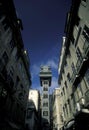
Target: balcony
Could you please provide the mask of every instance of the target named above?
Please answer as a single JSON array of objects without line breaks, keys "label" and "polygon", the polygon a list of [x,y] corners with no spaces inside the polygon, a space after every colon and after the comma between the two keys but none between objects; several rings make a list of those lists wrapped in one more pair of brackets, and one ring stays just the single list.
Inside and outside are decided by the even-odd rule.
[{"label": "balcony", "polygon": [[76,64],[76,69],[78,75],[79,73],[83,63],[83,57],[81,57],[83,56],[79,57]]},{"label": "balcony", "polygon": [[84,53],[83,51],[83,56],[86,61],[87,57],[87,56],[89,52],[89,41],[86,40],[84,44],[83,49]]},{"label": "balcony", "polygon": [[89,107],[89,89],[85,94],[85,106],[88,107]]},{"label": "balcony", "polygon": [[78,115],[80,113],[82,113],[80,112],[84,109],[85,101],[84,97],[81,97],[77,102],[75,106],[75,109],[73,115],[74,113],[74,117]]},{"label": "balcony", "polygon": [[73,84],[77,83],[78,79],[79,81],[79,76],[75,70],[72,74],[71,79],[71,83]]},{"label": "balcony", "polygon": [[71,78],[71,82],[74,83],[75,77],[76,73],[75,75],[75,72],[73,72]]},{"label": "balcony", "polygon": [[89,120],[89,109],[85,106],[86,102],[85,104],[85,98],[83,97],[81,97],[76,104],[76,109],[74,113],[75,120],[76,122],[80,122],[80,120],[84,122]]}]

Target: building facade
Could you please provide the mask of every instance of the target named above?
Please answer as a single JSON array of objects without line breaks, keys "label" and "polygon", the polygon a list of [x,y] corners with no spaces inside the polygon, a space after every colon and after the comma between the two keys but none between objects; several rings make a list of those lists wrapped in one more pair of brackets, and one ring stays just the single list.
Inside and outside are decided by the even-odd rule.
[{"label": "building facade", "polygon": [[63,126],[63,119],[62,106],[62,97],[61,93],[62,95],[61,88],[55,88],[54,92],[53,93],[53,104],[52,102],[53,108],[53,130],[62,130]]},{"label": "building facade", "polygon": [[49,94],[49,103],[50,115],[50,130],[53,130],[53,103],[52,105],[53,101],[53,94]]},{"label": "building facade", "polygon": [[41,119],[40,115],[41,117],[40,112],[40,94],[38,90],[31,90],[33,89],[29,90],[29,95],[28,99],[27,108],[26,121],[25,120],[26,126],[26,130],[40,130],[41,128],[41,120],[39,119]]},{"label": "building facade", "polygon": [[27,52],[24,48],[23,41],[21,35],[22,23],[20,19],[18,19],[16,14],[14,5],[12,0],[8,0],[7,2],[4,0],[0,0],[0,129],[3,130],[19,130],[24,128],[25,121],[26,107],[28,96],[29,88],[31,84],[31,78],[29,72],[29,60]]},{"label": "building facade", "polygon": [[89,14],[88,16],[89,10],[89,0],[80,0],[82,1],[73,0],[72,3],[72,5],[70,11],[67,16],[66,24],[65,28],[66,38],[63,38],[63,44],[61,52],[60,60],[59,65],[59,77],[58,82],[62,89],[62,96],[63,106],[64,124],[64,128],[69,130],[69,129],[73,130],[72,129],[80,130],[89,129],[88,123],[89,121]]},{"label": "building facade", "polygon": [[28,98],[29,100],[33,100],[36,110],[37,111],[39,111],[40,105],[40,95],[39,91],[34,89],[30,89],[29,92],[29,97]]},{"label": "building facade", "polygon": [[50,117],[49,102],[49,86],[51,86],[51,79],[52,75],[51,68],[48,66],[42,66],[40,70],[40,75],[39,73],[40,79],[40,83],[42,87],[42,98],[41,103],[42,101],[41,105],[42,103],[41,108],[41,109],[42,113],[41,111],[42,115],[42,124],[44,129],[49,129],[50,125]]}]

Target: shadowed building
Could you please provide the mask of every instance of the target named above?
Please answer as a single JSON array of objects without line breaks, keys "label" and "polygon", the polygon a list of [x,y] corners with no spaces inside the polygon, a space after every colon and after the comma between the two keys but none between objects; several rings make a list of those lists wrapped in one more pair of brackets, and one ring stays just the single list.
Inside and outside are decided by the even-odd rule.
[{"label": "shadowed building", "polygon": [[21,20],[17,17],[14,5],[12,0],[0,0],[0,129],[3,130],[22,130],[24,129],[25,117],[26,111],[26,107],[28,96],[29,88],[31,84],[31,78],[29,72],[29,59],[28,54],[26,50],[24,50],[24,46],[21,34],[21,29],[23,29]]}]

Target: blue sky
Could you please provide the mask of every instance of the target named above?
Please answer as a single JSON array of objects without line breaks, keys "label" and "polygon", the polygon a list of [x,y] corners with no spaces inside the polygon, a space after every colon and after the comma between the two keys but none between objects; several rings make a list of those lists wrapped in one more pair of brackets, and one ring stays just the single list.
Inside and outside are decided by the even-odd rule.
[{"label": "blue sky", "polygon": [[71,0],[14,0],[16,11],[19,18],[21,18],[23,24],[23,28],[24,28],[22,32],[22,36],[25,48],[29,51],[28,52],[29,56],[31,65],[30,68],[32,79],[32,88],[38,89],[39,90],[41,89],[40,85],[39,76],[40,66],[43,65],[50,65],[52,69],[52,80],[51,91],[50,89],[51,93],[55,87],[58,87],[58,66],[59,58],[62,42],[62,38],[65,34],[64,33],[64,29],[65,25],[66,15],[70,8],[71,2]]}]

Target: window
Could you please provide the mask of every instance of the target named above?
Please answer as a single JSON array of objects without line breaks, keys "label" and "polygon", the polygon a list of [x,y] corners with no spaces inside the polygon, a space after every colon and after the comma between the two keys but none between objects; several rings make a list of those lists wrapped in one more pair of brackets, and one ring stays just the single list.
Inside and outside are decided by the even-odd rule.
[{"label": "window", "polygon": [[70,50],[68,53],[68,56],[70,59],[71,55]]},{"label": "window", "polygon": [[44,94],[43,97],[44,98],[48,98],[48,94]]},{"label": "window", "polygon": [[85,25],[84,29],[82,33],[83,36],[85,40],[89,41],[89,28]]},{"label": "window", "polygon": [[67,63],[66,59],[65,62],[65,66],[68,66]]},{"label": "window", "polygon": [[63,110],[64,116],[66,116],[65,107],[65,106],[64,104]]},{"label": "window", "polygon": [[2,58],[5,64],[6,62],[7,64],[8,58],[8,56],[6,52],[4,52],[2,56]]},{"label": "window", "polygon": [[71,106],[70,99],[68,99],[69,110],[71,113],[72,108],[71,110]]},{"label": "window", "polygon": [[11,49],[13,49],[15,45],[14,42],[14,40],[11,40],[9,44],[10,44]]},{"label": "window", "polygon": [[61,96],[63,96],[63,93],[61,91]]},{"label": "window", "polygon": [[32,114],[33,114],[31,110],[28,108],[27,113],[27,118],[32,118]]},{"label": "window", "polygon": [[66,114],[68,114],[68,110],[67,105],[66,103],[65,106]]},{"label": "window", "polygon": [[66,90],[68,88],[67,83],[65,80],[65,84]]},{"label": "window", "polygon": [[16,61],[17,61],[19,57],[17,53],[16,53],[15,57]]},{"label": "window", "polygon": [[78,42],[78,40],[80,36],[81,31],[81,27],[80,26],[78,33],[75,43],[75,48]]},{"label": "window", "polygon": [[78,97],[79,98],[81,98],[83,94],[83,91],[80,83],[79,82],[77,91]]},{"label": "window", "polygon": [[44,84],[48,84],[48,81],[44,81]]},{"label": "window", "polygon": [[67,77],[70,82],[71,78],[70,77],[70,73],[69,74],[68,72]]},{"label": "window", "polygon": [[48,87],[44,87],[44,91],[48,91]]},{"label": "window", "polygon": [[43,116],[48,116],[48,111],[43,111]]},{"label": "window", "polygon": [[8,73],[7,74],[7,80],[10,86],[11,87],[15,86],[14,85],[13,77],[14,71],[13,67],[11,65],[11,67]]},{"label": "window", "polygon": [[14,85],[14,82],[12,78],[10,77],[9,76],[10,81],[9,79],[9,84],[12,89]]},{"label": "window", "polygon": [[[61,122],[65,121],[63,119],[63,115],[61,113],[60,118]],[[59,130],[64,130],[62,128]]]},{"label": "window", "polygon": [[19,70],[22,71],[22,63],[20,62],[19,61],[18,66]]},{"label": "window", "polygon": [[2,22],[3,25],[5,30],[7,30],[9,28],[6,17]]},{"label": "window", "polygon": [[65,91],[63,86],[63,92],[65,96]]},{"label": "window", "polygon": [[12,65],[9,72],[9,74],[12,78],[13,77],[14,71],[14,69]]},{"label": "window", "polygon": [[74,72],[75,72],[75,68],[74,63],[71,64],[72,70]]},{"label": "window", "polygon": [[82,56],[81,52],[78,46],[76,52],[78,58],[81,58]]},{"label": "window", "polygon": [[3,69],[4,65],[2,59],[0,59],[0,71]]},{"label": "window", "polygon": [[20,85],[21,87],[22,90],[24,88],[22,84]]},{"label": "window", "polygon": [[21,91],[18,96],[19,100],[22,100],[23,98],[23,93]]},{"label": "window", "polygon": [[89,67],[85,74],[85,77],[88,84],[89,84]]},{"label": "window", "polygon": [[76,25],[79,26],[80,19],[77,15],[76,21]]},{"label": "window", "polygon": [[48,107],[48,102],[44,102],[43,105],[43,107]]},{"label": "window", "polygon": [[75,40],[73,36],[72,37],[71,41],[73,45],[75,41]]},{"label": "window", "polygon": [[15,86],[17,89],[18,84],[20,80],[18,76],[16,78],[16,82]]},{"label": "window", "polygon": [[74,92],[72,95],[71,93],[71,98],[73,101],[73,107],[71,108],[75,107],[76,102],[75,97],[74,93],[75,94]]}]

